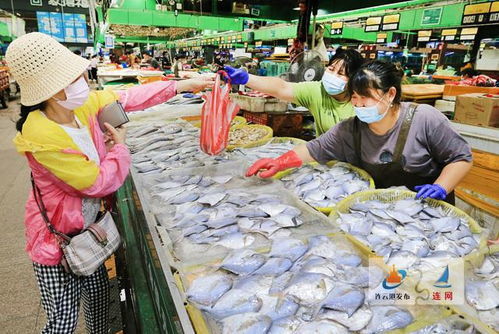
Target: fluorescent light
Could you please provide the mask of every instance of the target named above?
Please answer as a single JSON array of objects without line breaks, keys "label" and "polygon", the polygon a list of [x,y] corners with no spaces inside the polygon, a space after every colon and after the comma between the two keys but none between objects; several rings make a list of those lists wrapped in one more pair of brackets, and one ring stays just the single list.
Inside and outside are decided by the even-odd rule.
[{"label": "fluorescent light", "polygon": [[293,10],[299,11],[300,9],[300,7],[297,7],[293,8]]}]

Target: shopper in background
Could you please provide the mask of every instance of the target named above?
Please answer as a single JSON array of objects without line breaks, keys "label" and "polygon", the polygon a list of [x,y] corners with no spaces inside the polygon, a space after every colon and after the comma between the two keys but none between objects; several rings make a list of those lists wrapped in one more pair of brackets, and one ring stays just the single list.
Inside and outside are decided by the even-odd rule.
[{"label": "shopper in background", "polygon": [[98,68],[97,68],[99,61],[98,57],[97,55],[93,55],[91,58],[90,63],[90,71],[91,77],[90,75],[89,79],[95,81],[96,83],[98,79],[97,76]]},{"label": "shopper in background", "polygon": [[316,134],[318,136],[326,132],[337,123],[354,115],[353,108],[346,87],[348,80],[363,63],[363,59],[359,52],[352,49],[339,49],[330,61],[321,81],[294,83],[288,82],[276,77],[260,77],[252,75],[241,69],[237,69],[227,66],[225,68],[233,84],[242,84],[260,92],[274,96],[282,100],[294,103],[308,108],[315,120]]},{"label": "shopper in background", "polygon": [[258,174],[262,177],[270,177],[279,171],[313,161],[324,163],[333,160],[348,162],[367,171],[373,178],[377,188],[387,188],[393,186],[404,186],[418,191],[417,198],[432,198],[454,202],[453,190],[469,171],[472,165],[472,157],[469,145],[451,126],[447,118],[433,106],[401,103],[401,79],[403,75],[393,64],[380,61],[374,61],[364,65],[350,78],[349,89],[356,116],[340,123],[319,138],[297,147],[276,159],[262,159],[253,164],[247,172],[247,177]]},{"label": "shopper in background", "polygon": [[142,63],[148,64],[148,65],[156,70],[161,70],[159,62],[155,59],[146,51],[145,51],[142,53],[143,57]]},{"label": "shopper in background", "polygon": [[[34,32],[22,36],[11,43],[6,53],[6,59],[11,72],[21,87],[21,116],[16,125],[18,132],[14,140],[18,152],[26,156],[34,181],[41,192],[49,220],[56,230],[68,235],[75,235],[94,222],[101,206],[101,199],[115,192],[123,183],[128,174],[131,158],[125,143],[125,129],[113,127],[107,124],[107,134],[103,134],[97,121],[98,113],[105,105],[119,100],[127,111],[140,110],[166,101],[178,92],[201,90],[212,85],[211,81],[187,80],[178,83],[173,81],[161,81],[135,87],[120,93],[108,90],[90,92],[85,74],[89,65],[88,60],[76,55],[48,35]],[[90,276],[78,277],[66,272],[61,264],[62,252],[55,237],[46,226],[32,192],[26,204],[25,220],[26,250],[33,263],[34,269],[47,319],[43,333],[72,333],[76,328],[80,298],[83,297],[86,327],[90,334],[108,333],[108,314],[109,292],[107,273],[104,265]]]}]

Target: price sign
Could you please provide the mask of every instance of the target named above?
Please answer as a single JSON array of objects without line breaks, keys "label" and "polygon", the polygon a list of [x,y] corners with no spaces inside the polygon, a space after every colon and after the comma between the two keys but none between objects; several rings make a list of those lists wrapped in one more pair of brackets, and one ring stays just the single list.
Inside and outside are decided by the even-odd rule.
[{"label": "price sign", "polygon": [[343,22],[333,22],[331,25],[331,35],[341,35],[343,32]]},{"label": "price sign", "polygon": [[400,14],[394,14],[390,15],[387,15],[383,17],[383,21],[382,30],[385,31],[397,30],[399,26],[400,16]]},{"label": "price sign", "polygon": [[386,43],[387,35],[386,33],[378,33],[377,36],[377,43]]},{"label": "price sign", "polygon": [[371,17],[366,20],[365,32],[373,32],[378,31],[380,30],[380,26],[382,21],[382,17]]},{"label": "price sign", "polygon": [[432,30],[420,30],[422,31],[418,31],[418,42],[425,42],[430,41],[430,39],[432,34]]}]

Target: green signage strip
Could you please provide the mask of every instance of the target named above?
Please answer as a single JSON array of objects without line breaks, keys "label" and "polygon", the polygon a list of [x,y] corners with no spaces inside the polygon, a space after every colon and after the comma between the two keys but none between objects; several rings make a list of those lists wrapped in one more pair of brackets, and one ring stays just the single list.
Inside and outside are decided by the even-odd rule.
[{"label": "green signage strip", "polygon": [[443,9],[442,7],[436,7],[438,8],[433,8],[425,9],[423,12],[422,18],[421,25],[436,25],[440,24],[440,21]]}]

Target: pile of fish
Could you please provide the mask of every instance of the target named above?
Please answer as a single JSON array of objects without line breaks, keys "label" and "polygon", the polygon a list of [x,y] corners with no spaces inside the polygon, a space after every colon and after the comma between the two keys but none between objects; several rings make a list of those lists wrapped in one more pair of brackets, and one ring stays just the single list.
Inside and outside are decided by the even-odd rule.
[{"label": "pile of fish", "polygon": [[127,143],[132,153],[132,159],[134,167],[141,173],[145,174],[150,173],[158,173],[164,170],[212,165],[228,161],[224,158],[219,156],[212,157],[205,154],[199,149],[199,130],[186,122],[173,122],[162,126],[146,125],[130,128]]},{"label": "pile of fish", "polygon": [[467,277],[465,288],[465,296],[468,304],[475,308],[480,319],[481,320],[495,330],[499,332],[499,253],[494,254],[496,255],[487,256],[480,267],[474,269],[472,277]]},{"label": "pile of fish", "polygon": [[481,333],[477,331],[473,324],[471,324],[458,315],[452,315],[444,319],[433,324],[411,333],[412,334],[478,334]]},{"label": "pile of fish", "polygon": [[211,322],[215,321],[222,329],[222,333],[272,333],[334,333],[339,334],[359,331],[366,334],[382,333],[399,328],[404,328],[413,322],[413,315],[406,309],[394,306],[371,305],[366,288],[380,285],[384,276],[382,269],[363,267],[361,258],[353,252],[342,248],[325,236],[312,236],[306,244],[300,240],[285,237],[274,239],[269,253],[263,254],[244,249],[235,250],[225,257],[218,268],[194,279],[187,290],[187,298],[208,315]]},{"label": "pile of fish", "polygon": [[241,126],[243,127],[232,128],[229,133],[229,145],[243,145],[258,141],[264,138],[268,134],[268,130],[265,128],[253,126]]},{"label": "pile of fish", "polygon": [[290,141],[280,143],[269,143],[265,145],[252,148],[238,148],[234,150],[229,154],[236,159],[243,159],[247,161],[252,162],[262,158],[276,158],[292,149],[295,145]]},{"label": "pile of fish", "polygon": [[228,248],[240,248],[249,246],[255,241],[255,234],[263,235],[266,239],[290,234],[289,228],[294,228],[303,224],[301,211],[295,207],[287,204],[277,195],[267,194],[256,195],[240,188],[230,189],[225,186],[233,177],[229,175],[210,176],[192,175],[162,175],[156,177],[150,191],[154,206],[165,208],[161,212],[156,214],[158,222],[174,235],[174,240],[182,240],[186,239],[195,244],[219,245]]},{"label": "pile of fish", "polygon": [[447,214],[439,207],[435,208],[422,201],[413,199],[405,199],[387,203],[375,200],[359,202],[352,205],[349,213],[339,215],[337,222],[344,231],[351,234],[374,250],[377,255],[383,256],[387,264],[404,269],[419,266],[423,269],[437,268],[450,258],[461,257],[467,255],[477,247],[478,243],[468,226],[466,221],[458,217]]},{"label": "pile of fish", "polygon": [[304,166],[287,176],[281,179],[287,188],[291,190],[307,203],[312,206],[321,208],[332,207],[338,202],[346,197],[355,193],[369,188],[369,182],[363,179],[345,163],[338,162],[334,166],[330,167],[323,165],[308,165]]}]

